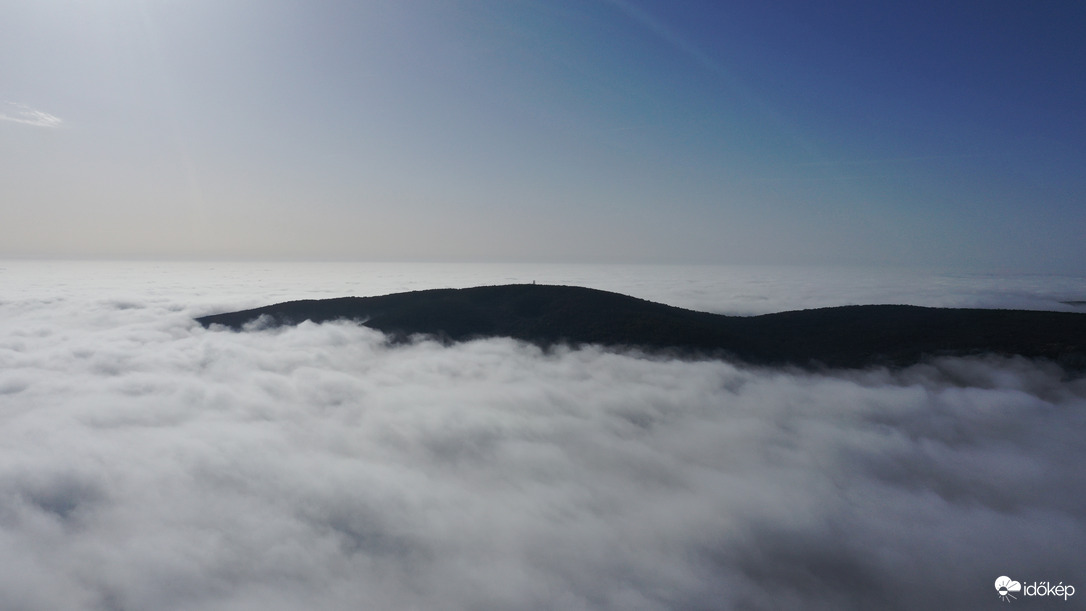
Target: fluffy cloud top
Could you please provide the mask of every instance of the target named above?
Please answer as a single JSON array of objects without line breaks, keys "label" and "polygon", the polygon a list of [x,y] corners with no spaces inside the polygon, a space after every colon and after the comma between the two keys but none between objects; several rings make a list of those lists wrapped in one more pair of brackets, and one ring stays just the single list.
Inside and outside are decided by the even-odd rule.
[{"label": "fluffy cloud top", "polygon": [[424,341],[390,348],[376,332],[345,323],[236,334],[200,329],[184,292],[126,282],[127,294],[31,289],[0,302],[0,566],[0,609],[61,609],[720,609],[975,608],[996,600],[995,577],[1086,584],[1081,551],[1086,544],[1086,448],[1086,386],[1045,365],[1016,360],[945,360],[899,372],[844,372],[831,376],[740,368],[716,361],[684,362],[588,349],[548,353],[506,340],[480,341],[448,348]]}]

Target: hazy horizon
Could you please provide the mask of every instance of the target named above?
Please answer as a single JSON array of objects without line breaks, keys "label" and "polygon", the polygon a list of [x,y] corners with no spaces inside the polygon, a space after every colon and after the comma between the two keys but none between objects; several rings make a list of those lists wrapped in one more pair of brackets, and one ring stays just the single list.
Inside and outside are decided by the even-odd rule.
[{"label": "hazy horizon", "polygon": [[[934,307],[1001,308],[1080,312],[1086,299],[1086,276],[1027,273],[1000,273],[865,266],[509,263],[253,260],[37,259],[0,259],[0,280],[8,281],[7,298],[18,297],[16,287],[22,286],[45,292],[80,289],[95,292],[117,291],[116,299],[131,289],[122,279],[160,275],[172,279],[172,286],[188,286],[192,292],[189,307],[199,307],[207,301],[220,311],[256,307],[290,300],[379,295],[436,288],[465,288],[484,285],[530,283],[572,285],[611,291],[685,308],[724,314],[745,315],[843,305],[900,304]],[[266,290],[261,296],[252,292],[252,282]],[[221,283],[223,278],[235,278],[237,285]]]}]

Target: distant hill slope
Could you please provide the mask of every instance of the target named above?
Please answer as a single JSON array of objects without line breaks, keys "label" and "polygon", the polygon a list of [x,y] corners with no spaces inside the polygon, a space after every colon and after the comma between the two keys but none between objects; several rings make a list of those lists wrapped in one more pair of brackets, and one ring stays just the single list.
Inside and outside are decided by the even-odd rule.
[{"label": "distant hill slope", "polygon": [[995,354],[1049,359],[1077,371],[1086,370],[1086,314],[1012,310],[931,308],[900,305],[846,306],[787,312],[748,317],[728,316],[687,310],[606,291],[571,286],[509,285],[456,289],[436,289],[379,296],[293,301],[244,311],[206,316],[196,319],[206,327],[217,323],[236,330],[262,316],[272,325],[351,319],[401,340],[416,333],[430,335],[449,342],[484,337],[510,337],[545,346],[561,343],[636,347],[652,351],[664,350],[685,355],[724,356],[755,364],[854,368],[875,365],[900,366],[914,364],[926,357]]}]

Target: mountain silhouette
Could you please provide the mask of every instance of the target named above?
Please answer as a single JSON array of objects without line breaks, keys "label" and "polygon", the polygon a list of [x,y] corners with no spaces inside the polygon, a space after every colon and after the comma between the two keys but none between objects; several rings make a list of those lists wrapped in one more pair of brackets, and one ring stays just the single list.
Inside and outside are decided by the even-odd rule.
[{"label": "mountain silhouette", "polygon": [[198,317],[203,326],[220,325],[239,331],[258,319],[261,326],[292,325],[307,321],[353,320],[389,335],[392,341],[403,341],[420,333],[449,343],[487,337],[509,337],[543,346],[597,344],[684,356],[728,358],[758,365],[791,365],[809,368],[859,368],[871,366],[907,366],[931,357],[994,354],[1048,359],[1076,371],[1086,370],[1086,314],[1019,310],[934,308],[904,305],[870,305],[833,307],[751,316],[730,316],[688,310],[607,291],[571,286],[525,284],[454,289],[435,289],[378,296],[292,301],[243,311]]}]

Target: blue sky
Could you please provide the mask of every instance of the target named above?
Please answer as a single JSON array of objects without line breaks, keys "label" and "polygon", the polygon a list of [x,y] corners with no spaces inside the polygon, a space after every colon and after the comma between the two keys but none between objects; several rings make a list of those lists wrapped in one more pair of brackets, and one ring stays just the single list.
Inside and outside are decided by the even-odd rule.
[{"label": "blue sky", "polygon": [[719,2],[620,0],[407,0],[400,2],[342,2],[287,0],[0,0],[0,256],[99,256],[679,263],[860,264],[1086,273],[1086,119],[1086,49],[1081,41],[1086,8],[1082,2]]}]

